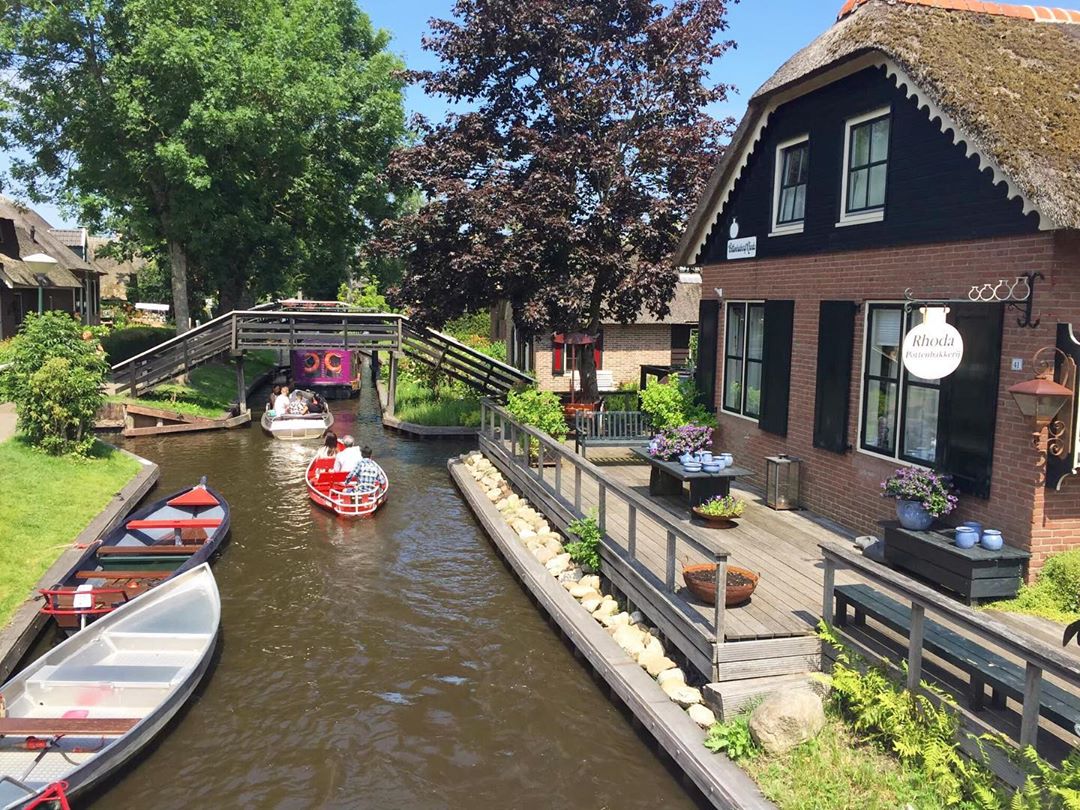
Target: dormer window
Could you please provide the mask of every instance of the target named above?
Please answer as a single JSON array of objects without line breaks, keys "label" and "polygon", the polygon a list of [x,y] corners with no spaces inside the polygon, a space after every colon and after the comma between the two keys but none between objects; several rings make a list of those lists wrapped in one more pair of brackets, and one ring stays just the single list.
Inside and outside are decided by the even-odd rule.
[{"label": "dormer window", "polygon": [[770,236],[803,233],[808,176],[809,140],[805,135],[779,144],[776,153],[773,205],[773,225]]},{"label": "dormer window", "polygon": [[881,221],[884,216],[890,129],[890,108],[884,108],[847,121],[845,129],[844,163],[845,169],[842,182],[842,210],[838,226]]}]

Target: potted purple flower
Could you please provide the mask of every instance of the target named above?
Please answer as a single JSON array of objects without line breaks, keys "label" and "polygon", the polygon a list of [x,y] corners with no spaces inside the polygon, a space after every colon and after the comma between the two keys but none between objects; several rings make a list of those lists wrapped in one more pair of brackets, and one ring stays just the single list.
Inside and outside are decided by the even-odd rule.
[{"label": "potted purple flower", "polygon": [[665,430],[653,437],[649,444],[649,453],[654,457],[667,461],[675,460],[681,457],[704,449],[710,446],[712,441],[712,428],[698,425],[685,425]]},{"label": "potted purple flower", "polygon": [[902,467],[881,483],[883,497],[890,497],[897,500],[896,513],[901,526],[909,530],[926,531],[935,519],[949,514],[956,506],[958,499],[953,493],[951,478],[922,468]]}]

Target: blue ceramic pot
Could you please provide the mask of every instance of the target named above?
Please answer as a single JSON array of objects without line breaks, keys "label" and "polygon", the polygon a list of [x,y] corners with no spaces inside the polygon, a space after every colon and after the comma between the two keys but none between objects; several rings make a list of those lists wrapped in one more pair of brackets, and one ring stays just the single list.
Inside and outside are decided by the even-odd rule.
[{"label": "blue ceramic pot", "polygon": [[968,520],[961,523],[961,528],[966,527],[972,529],[980,538],[983,532],[983,525],[979,521]]},{"label": "blue ceramic pot", "polygon": [[896,507],[897,517],[902,527],[909,530],[922,531],[929,529],[934,519],[919,501],[898,500]]},{"label": "blue ceramic pot", "polygon": [[962,525],[956,529],[955,536],[955,545],[960,548],[965,549],[973,548],[979,541],[980,534],[968,526]]},{"label": "blue ceramic pot", "polygon": [[693,454],[689,453],[686,453],[679,457],[680,463],[684,465],[691,464],[695,462],[696,460]]},{"label": "blue ceramic pot", "polygon": [[702,450],[698,452],[699,460],[703,463],[710,463],[713,459],[713,455],[711,451]]},{"label": "blue ceramic pot", "polygon": [[1003,538],[1000,530],[992,529],[985,529],[980,542],[983,548],[992,551],[1000,550],[1003,546]]}]

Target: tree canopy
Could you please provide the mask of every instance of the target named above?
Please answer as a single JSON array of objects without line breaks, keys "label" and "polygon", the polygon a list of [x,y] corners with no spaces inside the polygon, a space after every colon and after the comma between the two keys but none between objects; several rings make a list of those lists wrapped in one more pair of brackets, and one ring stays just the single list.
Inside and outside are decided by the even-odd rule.
[{"label": "tree canopy", "polygon": [[[529,329],[596,333],[603,321],[633,322],[644,308],[663,318],[678,278],[670,261],[683,225],[734,122],[713,119],[704,108],[725,98],[729,86],[709,80],[710,66],[734,43],[716,38],[726,27],[726,0],[617,0],[529,2],[525,0],[456,0],[453,20],[434,20],[424,46],[440,57],[440,69],[409,74],[430,94],[442,95],[465,109],[438,123],[418,121],[419,143],[396,153],[390,164],[394,181],[422,189],[426,205],[390,224],[385,239],[405,259],[405,274],[393,298],[419,319],[436,323],[500,299],[510,301],[516,321]],[[583,365],[584,386],[595,394],[594,370]]]},{"label": "tree canopy", "polygon": [[216,293],[225,309],[265,294],[298,289],[331,298],[375,224],[394,212],[394,197],[384,185],[386,160],[404,134],[402,63],[387,51],[388,34],[376,30],[352,0],[23,0],[0,9],[0,104],[9,107],[0,127],[5,146],[22,146],[30,158],[13,164],[13,173],[35,199],[58,197],[75,207],[88,226],[114,231],[136,249],[168,256],[177,327],[186,329],[188,285]]}]

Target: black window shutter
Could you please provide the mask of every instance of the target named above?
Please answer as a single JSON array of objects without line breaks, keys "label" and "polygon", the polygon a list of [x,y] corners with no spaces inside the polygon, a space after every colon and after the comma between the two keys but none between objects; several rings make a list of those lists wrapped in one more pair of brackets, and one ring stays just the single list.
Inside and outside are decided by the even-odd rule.
[{"label": "black window shutter", "polygon": [[699,302],[699,348],[695,379],[701,402],[710,412],[715,410],[715,404],[718,345],[718,334],[720,302],[714,299],[706,299]]},{"label": "black window shutter", "polygon": [[844,453],[849,449],[847,434],[850,411],[850,395],[855,327],[856,305],[854,301],[821,301],[819,308],[818,341],[813,446],[833,452]]},{"label": "black window shutter", "polygon": [[764,331],[760,417],[758,421],[759,429],[781,436],[787,435],[793,329],[794,300],[767,300],[764,304]]},{"label": "black window shutter", "polygon": [[949,303],[950,311],[947,319],[959,332],[964,342],[964,355],[957,370],[941,380],[937,444],[937,470],[951,475],[959,492],[989,498],[998,393],[1004,305],[980,303]]}]

